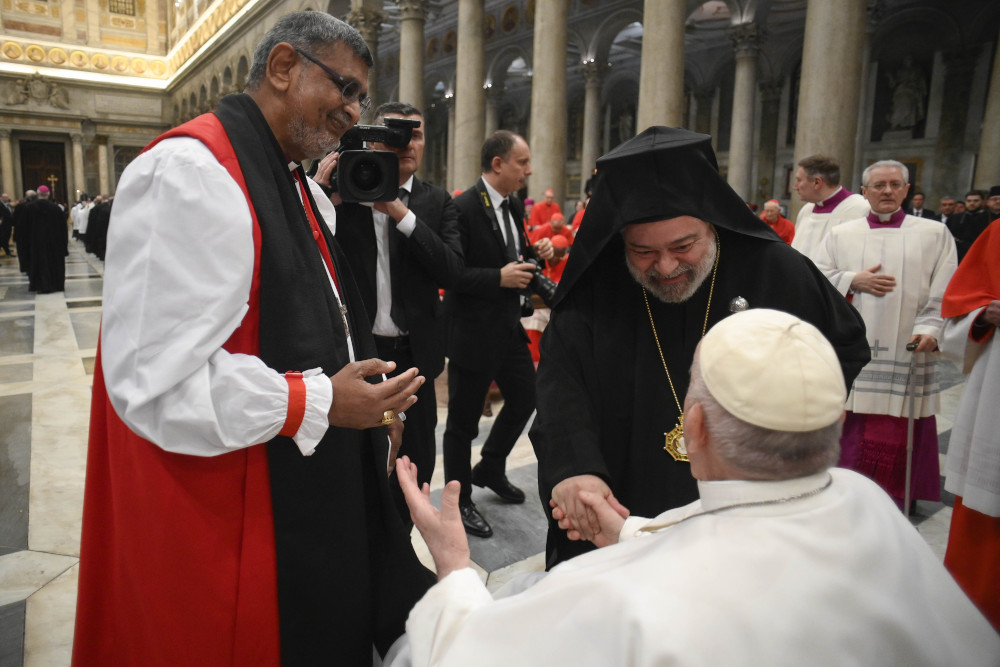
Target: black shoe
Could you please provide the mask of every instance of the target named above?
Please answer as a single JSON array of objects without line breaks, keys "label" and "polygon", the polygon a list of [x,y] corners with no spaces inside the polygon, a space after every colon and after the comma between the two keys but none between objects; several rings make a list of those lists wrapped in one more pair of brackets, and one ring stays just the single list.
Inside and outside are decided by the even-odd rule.
[{"label": "black shoe", "polygon": [[467,503],[460,503],[459,507],[462,520],[465,530],[469,534],[477,537],[486,538],[493,536],[492,528],[485,519],[478,511],[474,504],[470,501]]},{"label": "black shoe", "polygon": [[481,461],[471,470],[471,481],[474,485],[491,489],[495,493],[503,500],[508,503],[519,504],[525,502],[525,495],[523,491],[517,487],[511,484],[506,476],[503,472],[491,475],[485,471]]}]

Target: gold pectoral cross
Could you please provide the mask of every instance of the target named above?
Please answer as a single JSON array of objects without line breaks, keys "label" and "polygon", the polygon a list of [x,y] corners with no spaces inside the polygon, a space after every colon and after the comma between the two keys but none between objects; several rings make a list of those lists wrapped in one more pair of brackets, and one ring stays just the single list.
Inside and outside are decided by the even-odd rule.
[{"label": "gold pectoral cross", "polygon": [[688,462],[689,458],[687,454],[683,436],[683,414],[678,416],[678,422],[672,430],[664,434],[665,437],[664,450],[671,455],[674,460]]}]

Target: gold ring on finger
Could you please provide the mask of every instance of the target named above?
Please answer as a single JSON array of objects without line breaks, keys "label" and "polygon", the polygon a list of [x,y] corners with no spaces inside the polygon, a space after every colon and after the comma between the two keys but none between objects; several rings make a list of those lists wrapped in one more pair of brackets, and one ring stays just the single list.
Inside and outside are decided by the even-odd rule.
[{"label": "gold ring on finger", "polygon": [[381,422],[382,425],[388,425],[392,424],[395,420],[395,413],[391,410],[386,410],[383,414]]}]

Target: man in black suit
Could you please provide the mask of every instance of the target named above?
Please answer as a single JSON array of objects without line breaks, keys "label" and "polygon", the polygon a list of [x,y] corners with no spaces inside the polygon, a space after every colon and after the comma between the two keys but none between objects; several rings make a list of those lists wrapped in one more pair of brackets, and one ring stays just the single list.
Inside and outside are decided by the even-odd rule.
[{"label": "man in black suit", "polygon": [[[522,261],[536,257],[523,231],[524,211],[519,201],[510,195],[520,189],[531,172],[529,146],[522,137],[502,129],[487,137],[481,152],[482,175],[475,185],[456,197],[465,265],[455,286],[445,294],[445,309],[448,316],[449,410],[443,444],[446,479],[461,482],[460,513],[467,533],[480,537],[492,536],[492,528],[472,502],[470,483],[490,488],[508,503],[523,503],[525,494],[506,479],[505,461],[535,408],[534,367],[528,347],[529,339],[520,323],[522,296],[533,275],[533,265]],[[477,435],[487,390],[494,379],[506,400],[482,449],[482,460],[471,470],[471,442]]]},{"label": "man in black suit", "polygon": [[993,221],[1000,218],[1000,185],[993,185],[987,193],[986,207],[990,220]]},{"label": "man in black suit", "polygon": [[908,209],[908,213],[913,216],[936,220],[940,220],[940,216],[932,210],[924,208],[925,196],[923,192],[918,191],[912,196],[909,208]]},{"label": "man in black suit", "polygon": [[957,215],[955,211],[957,201],[952,196],[945,196],[940,198],[939,207],[939,218],[940,222],[947,224],[951,219]]},{"label": "man in black suit", "polygon": [[962,214],[949,217],[947,226],[955,238],[960,263],[971,246],[992,220],[987,209],[983,206],[985,192],[978,190],[970,190],[965,197],[965,210]]},{"label": "man in black suit", "polygon": [[[391,377],[415,366],[428,379],[417,392],[418,402],[407,411],[399,455],[407,455],[417,464],[420,484],[429,483],[435,466],[437,410],[433,379],[443,371],[445,350],[445,327],[439,288],[451,287],[461,268],[461,246],[459,238],[457,209],[447,191],[422,181],[415,176],[422,160],[425,138],[421,111],[406,103],[390,102],[380,106],[375,112],[375,123],[380,124],[387,117],[417,120],[422,124],[414,129],[409,144],[401,149],[373,142],[374,149],[393,151],[398,156],[400,197],[390,202],[378,202],[371,206],[354,203],[342,203],[337,206],[336,238],[344,250],[362,296],[373,331],[379,358],[397,363]],[[405,524],[410,524],[409,512],[398,484],[392,483],[391,488]],[[317,178],[327,180],[328,171],[317,171]]]}]

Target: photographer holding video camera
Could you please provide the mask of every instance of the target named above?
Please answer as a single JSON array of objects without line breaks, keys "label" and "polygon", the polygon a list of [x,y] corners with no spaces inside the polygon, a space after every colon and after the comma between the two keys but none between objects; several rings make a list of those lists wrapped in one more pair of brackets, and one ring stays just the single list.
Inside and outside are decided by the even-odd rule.
[{"label": "photographer holding video camera", "polygon": [[[462,266],[457,210],[448,192],[415,177],[423,156],[425,138],[421,111],[409,104],[391,101],[375,109],[375,126],[358,126],[342,139],[339,153],[331,153],[321,162],[314,179],[327,189],[332,180],[336,192],[331,198],[337,209],[336,239],[346,254],[371,323],[379,358],[397,363],[394,375],[415,367],[428,379],[417,392],[418,402],[407,411],[400,455],[405,454],[422,466],[419,483],[430,482],[436,458],[435,428],[437,421],[436,397],[433,379],[444,369],[445,327],[439,288],[452,286]],[[409,513],[397,483],[391,486],[404,523],[410,525]],[[373,150],[362,150],[362,140],[367,141]]]},{"label": "photographer holding video camera", "polygon": [[[443,441],[445,477],[461,481],[460,512],[467,533],[480,537],[491,537],[493,529],[471,501],[471,484],[490,488],[506,502],[523,503],[525,493],[510,483],[505,474],[505,461],[535,408],[535,385],[534,368],[528,347],[528,338],[520,322],[526,287],[536,279],[537,257],[523,230],[523,207],[513,195],[531,174],[529,146],[523,138],[503,129],[488,136],[481,150],[482,175],[474,185],[455,198],[465,265],[455,286],[447,291],[444,302],[448,321],[448,352],[449,412]],[[471,441],[476,437],[485,397],[494,379],[506,400],[482,449],[482,461],[471,470]]]}]

